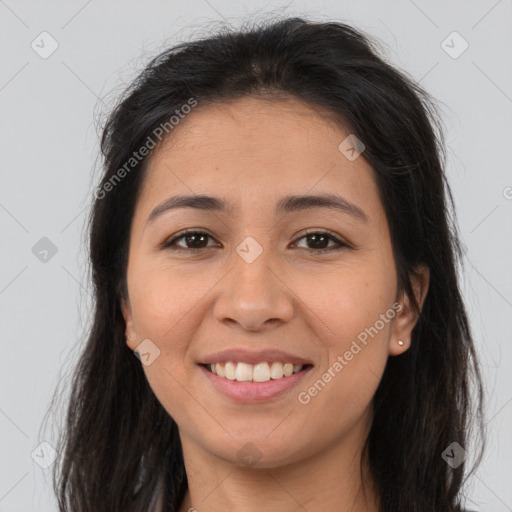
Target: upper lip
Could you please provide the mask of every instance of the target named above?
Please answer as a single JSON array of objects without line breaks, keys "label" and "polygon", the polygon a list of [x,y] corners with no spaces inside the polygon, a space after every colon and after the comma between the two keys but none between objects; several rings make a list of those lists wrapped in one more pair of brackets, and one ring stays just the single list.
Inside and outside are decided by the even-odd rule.
[{"label": "upper lip", "polygon": [[198,364],[210,364],[221,363],[230,361],[237,362],[242,362],[250,364],[255,364],[263,362],[278,362],[291,363],[297,365],[301,365],[312,364],[312,362],[302,357],[290,353],[275,349],[256,350],[238,349],[227,349],[222,351],[216,352],[202,357]]}]

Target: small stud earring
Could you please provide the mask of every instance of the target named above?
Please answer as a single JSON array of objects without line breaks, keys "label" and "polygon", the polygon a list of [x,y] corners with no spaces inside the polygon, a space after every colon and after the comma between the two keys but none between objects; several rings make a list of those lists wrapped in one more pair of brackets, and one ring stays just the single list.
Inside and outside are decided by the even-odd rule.
[{"label": "small stud earring", "polygon": [[402,340],[398,340],[398,345],[402,346],[404,345],[404,341]]}]

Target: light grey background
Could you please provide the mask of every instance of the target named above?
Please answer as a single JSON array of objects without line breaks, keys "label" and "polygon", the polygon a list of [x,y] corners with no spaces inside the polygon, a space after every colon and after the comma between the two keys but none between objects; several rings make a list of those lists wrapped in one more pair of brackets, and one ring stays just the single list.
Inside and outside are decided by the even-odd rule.
[{"label": "light grey background", "polygon": [[[35,451],[46,460],[52,452],[38,446],[44,441],[52,444],[52,431],[40,436],[41,423],[58,380],[77,356],[90,308],[83,229],[92,194],[92,173],[98,152],[98,139],[94,122],[100,113],[107,112],[116,95],[153,54],[167,44],[205,34],[209,28],[227,22],[237,25],[249,15],[302,15],[321,21],[335,19],[350,22],[387,43],[389,60],[418,80],[442,103],[448,146],[449,164],[447,170],[455,198],[460,230],[467,251],[463,287],[484,372],[488,397],[488,448],[482,465],[467,487],[468,508],[496,512],[512,511],[512,371],[512,282],[510,268],[512,252],[512,185],[511,162],[512,58],[512,0],[458,1],[399,0],[395,2],[367,1],[266,2],[217,0],[163,1],[30,1],[0,0],[0,145],[1,149],[0,226],[1,231],[0,274],[1,356],[0,391],[0,512],[56,511],[49,470],[41,468],[30,455]],[[43,236],[51,240],[58,252],[43,262],[31,250]],[[33,41],[40,52],[51,50],[51,39],[39,35],[46,30],[58,44],[56,52],[44,59],[30,47]],[[456,30],[470,46],[455,59],[444,50],[459,52],[464,42],[449,34]]]}]

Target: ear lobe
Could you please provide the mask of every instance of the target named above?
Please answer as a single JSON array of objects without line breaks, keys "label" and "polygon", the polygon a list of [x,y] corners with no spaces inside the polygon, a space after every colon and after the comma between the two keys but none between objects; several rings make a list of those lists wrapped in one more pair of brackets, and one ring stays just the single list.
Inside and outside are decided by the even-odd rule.
[{"label": "ear lobe", "polygon": [[[419,317],[414,308],[410,297],[403,293],[400,301],[401,307],[396,316],[393,322],[389,344],[389,354],[393,356],[401,354],[410,348],[412,332],[417,322]],[[427,295],[430,277],[430,269],[425,265],[419,265],[410,276],[413,292],[421,312]]]}]

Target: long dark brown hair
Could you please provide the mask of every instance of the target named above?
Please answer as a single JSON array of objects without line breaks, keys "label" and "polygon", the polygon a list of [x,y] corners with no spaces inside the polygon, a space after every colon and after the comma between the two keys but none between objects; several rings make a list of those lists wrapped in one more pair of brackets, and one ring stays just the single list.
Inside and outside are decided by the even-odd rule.
[{"label": "long dark brown hair", "polygon": [[[61,512],[129,512],[158,510],[157,499],[166,511],[178,511],[188,486],[177,425],[156,398],[145,377],[142,365],[125,343],[125,323],[119,305],[126,296],[126,275],[130,228],[136,202],[146,171],[148,156],[127,168],[134,151],[148,144],[149,137],[158,143],[158,127],[167,124],[166,136],[173,137],[169,118],[192,100],[201,106],[256,95],[275,98],[286,94],[331,113],[365,144],[364,156],[375,171],[380,196],[389,223],[400,291],[408,294],[420,315],[413,332],[411,348],[402,355],[390,358],[373,400],[374,418],[365,448],[377,483],[383,512],[456,512],[463,501],[463,485],[470,472],[464,462],[453,469],[441,455],[455,441],[479,462],[482,451],[469,449],[474,426],[483,447],[482,384],[469,322],[459,287],[457,272],[462,266],[463,251],[460,244],[452,196],[444,171],[446,159],[442,122],[434,100],[410,76],[387,63],[378,42],[350,25],[339,22],[312,22],[297,17],[243,26],[240,30],[221,29],[209,37],[173,46],[155,56],[126,90],[107,119],[101,138],[103,175],[96,189],[88,225],[91,274],[94,298],[92,325],[87,330],[85,343],[72,374],[68,407],[57,449],[59,456],[53,470],[53,484]],[[410,275],[419,263],[430,268],[430,286],[421,314],[412,291]]]}]

